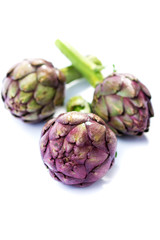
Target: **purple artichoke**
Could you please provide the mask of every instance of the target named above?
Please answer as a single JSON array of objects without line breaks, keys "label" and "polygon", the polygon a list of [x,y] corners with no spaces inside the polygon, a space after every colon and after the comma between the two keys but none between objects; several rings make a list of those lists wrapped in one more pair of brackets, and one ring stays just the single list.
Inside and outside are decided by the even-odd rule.
[{"label": "purple artichoke", "polygon": [[90,113],[90,114],[75,112],[69,112],[59,115],[58,117],[48,121],[44,126],[42,132],[40,141],[40,145],[41,155],[44,163],[49,170],[51,176],[65,184],[77,186],[82,187],[87,186],[95,182],[99,179],[103,177],[112,165],[115,157],[116,145],[117,142],[115,134],[110,129],[101,118],[94,114]]},{"label": "purple artichoke", "polygon": [[24,60],[13,67],[9,71],[4,81],[2,92],[2,98],[5,103],[5,105],[11,112],[15,116],[20,118],[25,121],[32,122],[38,122],[47,118],[51,116],[54,112],[55,106],[62,105],[64,98],[64,89],[65,77],[62,72],[57,69],[53,67],[52,63],[49,62],[42,59],[27,59],[29,60]]},{"label": "purple artichoke", "polygon": [[98,85],[95,89],[94,95],[92,103],[92,111],[102,117],[103,119],[117,135],[125,134],[130,135],[141,135],[143,132],[147,132],[149,130],[150,118],[154,115],[152,106],[150,100],[151,96],[147,88],[136,78],[130,74],[119,74],[115,73],[103,80],[103,82]]}]

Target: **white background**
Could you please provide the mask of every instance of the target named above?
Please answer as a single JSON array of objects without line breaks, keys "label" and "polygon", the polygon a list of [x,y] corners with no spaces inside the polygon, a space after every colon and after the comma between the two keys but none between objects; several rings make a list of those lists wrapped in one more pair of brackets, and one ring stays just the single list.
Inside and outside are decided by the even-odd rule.
[{"label": "white background", "polygon": [[[39,153],[39,141],[42,124],[33,125],[24,123],[14,117],[5,109],[2,101],[0,101],[0,239],[4,240],[53,239],[79,240],[83,239],[136,240],[149,239],[160,240],[160,149],[159,145],[160,131],[159,127],[160,111],[160,76],[159,72],[160,64],[160,9],[158,0],[110,1],[105,0],[91,1],[55,0],[36,1],[0,0],[0,83],[9,69],[14,64],[25,58],[40,57],[50,61],[57,67],[63,67],[70,63],[54,45],[54,41],[58,38],[66,40],[80,51],[84,55],[91,53],[100,58],[104,64],[110,66],[114,63],[118,72],[129,72],[138,77],[150,90],[155,113],[155,117],[151,119],[150,132],[140,137],[128,137],[118,138],[118,155],[114,166],[104,178],[88,188],[80,189],[66,186],[53,180],[44,166]],[[91,102],[93,90],[83,79],[76,87],[72,84],[66,91],[66,100],[77,93],[82,95]]]}]

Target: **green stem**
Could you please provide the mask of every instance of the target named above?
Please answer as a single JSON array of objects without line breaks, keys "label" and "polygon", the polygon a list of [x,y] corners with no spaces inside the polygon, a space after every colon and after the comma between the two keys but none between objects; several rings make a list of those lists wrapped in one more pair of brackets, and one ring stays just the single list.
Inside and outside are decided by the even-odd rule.
[{"label": "green stem", "polygon": [[66,78],[66,82],[67,84],[75,80],[83,77],[80,72],[77,71],[77,68],[76,70],[72,64],[71,66],[70,66],[60,69],[63,74],[64,74]]},{"label": "green stem", "polygon": [[67,107],[67,112],[74,111],[86,113],[91,113],[91,108],[89,103],[80,96],[75,96],[71,98],[70,98],[68,102],[67,103],[66,109]]},{"label": "green stem", "polygon": [[59,40],[56,40],[55,44],[61,51],[72,63],[75,68],[88,80],[90,84],[94,87],[102,81],[103,81],[103,76],[100,71],[104,68],[102,66],[98,66],[94,63],[87,59],[87,57],[82,56],[80,53],[67,43],[65,43]]},{"label": "green stem", "polygon": [[[83,77],[83,75],[72,65],[61,69],[60,70],[62,71],[66,78],[66,83],[69,83],[75,80]],[[96,57],[91,55],[89,55],[85,57],[89,60],[89,61],[93,63],[98,67],[101,68],[105,68],[102,65],[101,61]]]}]

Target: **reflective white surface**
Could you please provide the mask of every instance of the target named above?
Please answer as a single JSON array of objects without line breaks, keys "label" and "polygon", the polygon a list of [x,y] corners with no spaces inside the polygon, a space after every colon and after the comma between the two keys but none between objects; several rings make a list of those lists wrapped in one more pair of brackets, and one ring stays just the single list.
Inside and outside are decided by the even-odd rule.
[{"label": "reflective white surface", "polygon": [[[56,38],[65,39],[78,49],[84,55],[93,54],[100,58],[105,65],[110,66],[114,63],[118,72],[128,72],[133,74],[137,77],[149,88],[152,95],[152,101],[155,112],[155,117],[151,119],[151,126],[149,132],[140,137],[128,137],[118,138],[118,155],[114,165],[105,177],[90,187],[82,189],[66,186],[53,180],[44,166],[39,151],[39,141],[41,129],[44,123],[36,124],[27,124],[14,117],[5,109],[2,101],[0,101],[0,224],[0,239],[6,240],[51,239],[79,240],[83,239],[136,240],[147,239],[160,240],[159,226],[160,218],[160,155],[159,151],[160,121],[160,106],[159,93],[160,85],[159,66],[160,46],[159,25],[160,19],[158,1],[124,1],[100,1],[75,1],[71,0],[63,1],[29,1],[11,1],[0,1],[0,79],[2,80],[7,70],[15,63],[25,58],[40,57],[50,61],[58,68],[66,66],[69,62],[54,45]],[[88,101],[92,101],[93,88],[82,78],[76,83],[67,86],[65,103],[72,96],[81,94]],[[55,114],[63,112],[65,108],[61,107]]]}]

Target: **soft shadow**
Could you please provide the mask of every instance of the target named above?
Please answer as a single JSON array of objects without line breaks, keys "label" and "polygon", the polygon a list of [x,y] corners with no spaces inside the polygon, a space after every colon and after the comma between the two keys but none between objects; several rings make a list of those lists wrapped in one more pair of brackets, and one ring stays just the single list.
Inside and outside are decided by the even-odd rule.
[{"label": "soft shadow", "polygon": [[11,116],[11,121],[13,121],[15,126],[15,128],[17,128],[21,129],[24,133],[25,134],[34,135],[32,136],[37,137],[39,138],[41,134],[42,129],[44,125],[48,120],[48,119],[39,123],[31,123],[22,121],[20,118],[17,118],[13,116]]},{"label": "soft shadow", "polygon": [[134,143],[141,143],[148,144],[148,139],[144,133],[143,135],[139,136],[118,136],[117,139],[118,137],[118,142],[124,142],[133,144]]},{"label": "soft shadow", "polygon": [[144,133],[143,135],[139,136],[127,136],[117,137],[118,142],[117,145],[117,157],[119,165],[122,163],[120,162],[127,158],[127,154],[130,154],[135,155],[136,153],[136,151],[140,151],[140,149],[145,149],[149,143],[149,141],[147,137],[146,137]]},{"label": "soft shadow", "polygon": [[63,187],[63,190],[69,192],[67,191],[71,191],[73,194],[73,190],[77,195],[78,192],[78,194],[83,192],[84,194],[87,193],[87,194],[90,193],[95,192],[95,190],[98,191],[101,189],[102,189],[103,185],[108,183],[106,182],[108,181],[103,180],[105,179],[101,179],[91,185],[90,186],[82,187],[74,186],[70,185],[66,185],[60,182],[59,184],[62,189]]},{"label": "soft shadow", "polygon": [[66,89],[65,104],[66,104],[71,97],[79,95],[79,93],[85,90],[90,87],[90,84],[83,78],[76,80],[67,85]]}]

